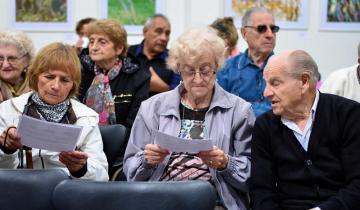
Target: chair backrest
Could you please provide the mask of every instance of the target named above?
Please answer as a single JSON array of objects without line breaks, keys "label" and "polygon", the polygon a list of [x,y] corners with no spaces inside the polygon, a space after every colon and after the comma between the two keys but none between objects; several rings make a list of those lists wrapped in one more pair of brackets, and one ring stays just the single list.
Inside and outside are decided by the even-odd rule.
[{"label": "chair backrest", "polygon": [[214,188],[210,183],[203,181],[169,182],[93,182],[78,180],[65,180],[55,188],[53,196],[53,203],[57,210],[76,210],[80,209],[95,210],[101,209],[106,210],[181,210],[191,209],[202,210],[213,210],[216,202],[216,192]]},{"label": "chair backrest", "polygon": [[24,210],[42,210],[55,209],[51,201],[52,197],[52,193],[56,185],[60,183],[61,181],[66,179],[70,179],[68,175],[64,170],[58,169],[0,169],[0,209],[5,210],[9,209]]},{"label": "chair backrest", "polygon": [[109,175],[111,175],[113,171],[112,172],[112,168],[117,158],[122,158],[123,154],[122,153],[123,149],[126,145],[127,140],[126,137],[126,127],[120,124],[113,124],[115,125],[99,126],[101,135],[103,140],[104,149],[103,149],[108,161],[109,169]]}]

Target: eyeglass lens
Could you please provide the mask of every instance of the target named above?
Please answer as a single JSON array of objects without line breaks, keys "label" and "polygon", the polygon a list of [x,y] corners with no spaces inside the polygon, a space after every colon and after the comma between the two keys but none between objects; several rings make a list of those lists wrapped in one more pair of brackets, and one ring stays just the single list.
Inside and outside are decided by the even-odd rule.
[{"label": "eyeglass lens", "polygon": [[[264,33],[266,32],[268,28],[267,25],[258,25],[256,28],[257,32],[260,33]],[[280,28],[279,26],[273,25],[268,26],[270,27],[270,30],[274,33],[278,32]]]}]

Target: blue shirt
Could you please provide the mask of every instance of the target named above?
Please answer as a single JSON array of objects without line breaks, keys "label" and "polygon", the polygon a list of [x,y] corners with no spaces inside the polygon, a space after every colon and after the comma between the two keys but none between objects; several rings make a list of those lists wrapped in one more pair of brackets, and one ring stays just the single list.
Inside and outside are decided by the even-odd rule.
[{"label": "blue shirt", "polygon": [[263,71],[268,59],[274,53],[271,53],[260,68],[256,66],[248,55],[248,50],[228,60],[223,69],[224,70],[218,71],[217,75],[218,83],[227,91],[240,97],[244,99],[252,104],[252,108],[255,113],[256,117],[267,111],[271,109],[271,104],[270,100],[264,97],[263,94],[266,84],[265,80],[263,78]]},{"label": "blue shirt", "polygon": [[317,106],[319,99],[319,93],[320,92],[316,91],[316,96],[310,112],[310,115],[308,119],[305,127],[303,131],[302,132],[294,121],[293,121],[281,118],[281,122],[290,129],[292,130],[296,138],[299,142],[305,151],[309,150],[308,149],[309,140],[311,133],[315,116]]}]

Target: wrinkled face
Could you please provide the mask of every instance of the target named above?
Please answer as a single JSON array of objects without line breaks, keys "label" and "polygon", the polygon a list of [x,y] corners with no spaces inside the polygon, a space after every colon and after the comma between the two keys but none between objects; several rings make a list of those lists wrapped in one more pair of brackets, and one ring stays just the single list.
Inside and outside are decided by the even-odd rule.
[{"label": "wrinkled face", "polygon": [[215,75],[217,67],[214,61],[214,57],[208,54],[204,54],[197,59],[194,63],[189,63],[185,62],[180,64],[179,70],[183,81],[184,86],[186,90],[192,97],[196,99],[200,99],[205,98],[211,95],[214,87],[216,75]]},{"label": "wrinkled face", "polygon": [[38,93],[41,99],[48,104],[53,105],[60,103],[66,100],[74,84],[72,78],[67,72],[60,70],[50,70],[48,71],[40,74],[38,80]]},{"label": "wrinkled face", "polygon": [[[245,40],[248,44],[249,48],[249,50],[261,53],[261,54],[268,55],[272,52],[275,46],[276,42],[276,33],[274,33],[270,30],[270,26],[274,26],[274,20],[271,14],[265,13],[253,13],[251,18],[252,20],[250,27],[243,28],[241,29],[242,35]],[[259,25],[265,25],[267,26],[267,30],[263,33],[259,33],[256,29]]]},{"label": "wrinkled face", "polygon": [[286,67],[284,63],[280,63],[280,61],[270,59],[264,70],[264,78],[266,82],[266,87],[264,91],[264,96],[270,99],[272,104],[273,114],[281,116],[285,118],[289,118],[293,117],[295,111],[298,106],[302,101],[302,82],[300,78],[298,79],[293,77],[286,71]]},{"label": "wrinkled face", "polygon": [[144,38],[145,42],[144,44],[146,48],[154,54],[159,54],[165,51],[169,40],[170,32],[170,26],[168,22],[162,18],[161,17],[157,17],[156,19],[155,17],[153,24],[148,28],[144,30]]},{"label": "wrinkled face", "polygon": [[23,72],[25,67],[27,67],[29,63],[27,54],[24,55],[20,54],[16,47],[11,45],[7,45],[9,46],[1,46],[0,49],[0,79],[9,83],[14,84],[18,82],[22,79],[21,76],[22,72]]},{"label": "wrinkled face", "polygon": [[123,47],[119,48],[115,48],[114,43],[110,40],[108,36],[101,34],[91,34],[89,38],[89,50],[91,59],[95,62],[110,62],[117,58],[121,53],[123,49]]}]

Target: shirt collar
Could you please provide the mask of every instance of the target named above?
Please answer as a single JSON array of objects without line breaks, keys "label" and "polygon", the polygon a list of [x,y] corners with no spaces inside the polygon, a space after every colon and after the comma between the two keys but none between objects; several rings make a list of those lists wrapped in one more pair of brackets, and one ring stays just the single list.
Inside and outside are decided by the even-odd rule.
[{"label": "shirt collar", "polygon": [[[144,55],[143,51],[144,49],[144,41],[146,40],[143,40],[137,47],[135,53],[135,55],[136,57],[140,55],[140,54]],[[166,60],[168,56],[168,49],[164,49],[166,50],[156,56],[155,55],[155,59],[157,58],[159,59],[163,59],[161,60],[166,61]]]},{"label": "shirt collar", "polygon": [[[252,60],[249,56],[248,51],[248,49],[246,49],[246,51],[244,53],[243,59],[241,59],[238,65],[239,70],[242,67],[249,65],[255,65]],[[263,69],[267,63],[268,59],[273,55],[274,55],[274,54],[273,50],[268,56],[263,64],[260,69]]]}]

